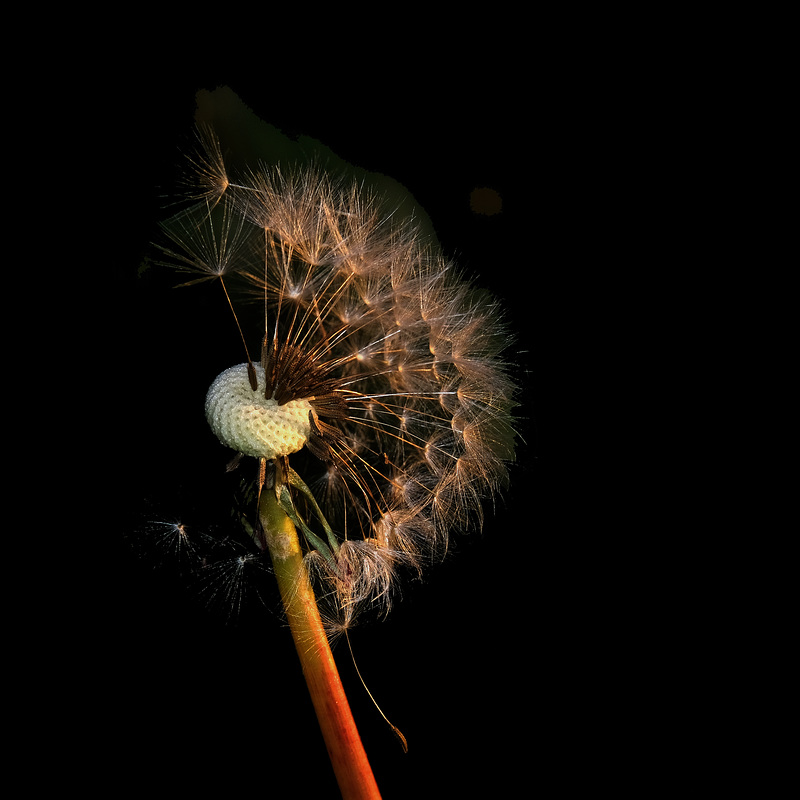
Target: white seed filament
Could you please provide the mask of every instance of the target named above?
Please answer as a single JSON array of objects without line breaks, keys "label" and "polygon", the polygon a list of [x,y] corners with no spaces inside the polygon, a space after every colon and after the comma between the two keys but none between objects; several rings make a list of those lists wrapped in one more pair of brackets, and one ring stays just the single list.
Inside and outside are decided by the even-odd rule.
[{"label": "white seed filament", "polygon": [[307,400],[292,400],[279,406],[277,400],[265,398],[265,375],[261,365],[254,365],[259,385],[255,391],[251,387],[248,377],[247,364],[240,364],[225,370],[213,382],[207,394],[205,405],[206,418],[214,433],[223,444],[248,456],[271,459],[299,451],[305,444],[310,433],[309,413],[311,406]]}]

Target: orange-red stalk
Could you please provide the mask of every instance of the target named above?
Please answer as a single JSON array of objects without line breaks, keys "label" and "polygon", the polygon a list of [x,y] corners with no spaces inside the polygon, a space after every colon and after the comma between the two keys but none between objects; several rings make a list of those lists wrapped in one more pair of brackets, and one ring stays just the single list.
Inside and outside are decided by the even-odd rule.
[{"label": "orange-red stalk", "polygon": [[344,800],[380,800],[380,793],[356,726],[320,616],[316,601],[303,560],[296,529],[281,508],[273,491],[265,490],[261,495],[260,517],[288,621],[331,762]]}]

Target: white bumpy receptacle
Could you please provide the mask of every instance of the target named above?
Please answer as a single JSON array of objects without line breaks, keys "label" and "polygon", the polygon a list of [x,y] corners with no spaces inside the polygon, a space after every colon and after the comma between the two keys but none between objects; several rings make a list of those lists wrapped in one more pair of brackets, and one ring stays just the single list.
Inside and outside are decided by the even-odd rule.
[{"label": "white bumpy receptacle", "polygon": [[296,452],[304,446],[310,433],[309,413],[311,406],[307,400],[292,400],[280,406],[274,399],[265,398],[265,377],[263,367],[255,365],[258,386],[255,392],[251,387],[248,376],[247,364],[240,364],[225,370],[213,382],[207,394],[205,405],[206,417],[211,428],[222,443],[235,450],[249,456],[271,459]]}]

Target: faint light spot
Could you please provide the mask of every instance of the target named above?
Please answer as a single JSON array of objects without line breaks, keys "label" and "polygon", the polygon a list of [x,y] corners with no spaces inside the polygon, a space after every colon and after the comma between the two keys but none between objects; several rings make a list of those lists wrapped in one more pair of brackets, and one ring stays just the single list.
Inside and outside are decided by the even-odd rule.
[{"label": "faint light spot", "polygon": [[473,190],[470,195],[470,208],[475,213],[489,216],[497,214],[502,211],[502,199],[500,195],[496,190],[485,187],[478,187]]}]

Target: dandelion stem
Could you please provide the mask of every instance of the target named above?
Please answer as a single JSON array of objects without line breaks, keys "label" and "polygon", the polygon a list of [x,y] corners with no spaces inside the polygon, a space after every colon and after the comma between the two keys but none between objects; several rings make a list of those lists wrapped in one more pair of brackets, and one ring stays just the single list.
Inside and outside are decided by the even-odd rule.
[{"label": "dandelion stem", "polygon": [[[273,491],[266,491],[261,496],[259,514],[288,621],[331,762],[344,800],[380,800],[380,794],[352,715],[322,623],[314,594],[303,560],[298,535],[293,523],[285,513]],[[280,486],[283,475],[276,474],[276,486]]]}]

